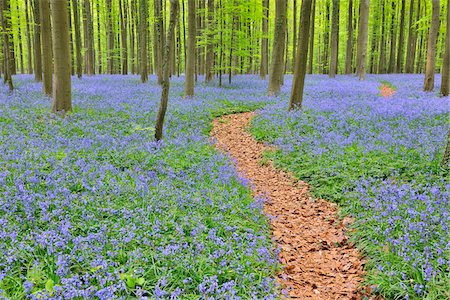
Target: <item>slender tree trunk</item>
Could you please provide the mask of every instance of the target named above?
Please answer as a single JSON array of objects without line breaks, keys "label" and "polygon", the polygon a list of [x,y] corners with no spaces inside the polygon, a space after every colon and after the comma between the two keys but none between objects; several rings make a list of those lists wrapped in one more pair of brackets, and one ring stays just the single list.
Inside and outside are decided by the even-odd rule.
[{"label": "slender tree trunk", "polygon": [[449,130],[447,138],[447,142],[444,154],[441,162],[441,166],[445,168],[447,168],[449,167],[450,159],[450,130]]},{"label": "slender tree trunk", "polygon": [[323,38],[323,64],[322,73],[324,74],[328,74],[329,72],[329,47],[330,42],[329,38],[330,28],[330,0],[325,0],[325,7],[326,5],[325,12],[326,10],[324,23],[325,25]]},{"label": "slender tree trunk", "polygon": [[375,8],[372,15],[373,15],[373,20],[372,31],[371,40],[370,45],[371,43],[370,56],[370,61],[369,68],[368,68],[370,73],[376,73],[376,66],[377,46],[377,40],[378,34],[377,30],[379,27],[379,11],[377,7],[373,7]]},{"label": "slender tree trunk", "polygon": [[366,76],[366,62],[367,50],[368,28],[369,4],[369,0],[361,0],[360,5],[360,10],[359,27],[358,37],[357,60],[357,74],[360,80],[365,80]]},{"label": "slender tree trunk", "polygon": [[265,80],[268,70],[268,62],[269,58],[268,50],[269,52],[268,29],[269,5],[269,0],[262,0],[263,2],[263,10],[262,29],[262,33],[261,52],[261,56],[260,77],[261,79]]},{"label": "slender tree trunk", "polygon": [[135,0],[131,0],[131,7],[129,11],[130,15],[130,51],[131,67],[131,71],[132,75],[137,73],[136,69],[136,65],[135,44],[136,44],[135,39],[135,29],[136,9],[136,5]]},{"label": "slender tree trunk", "polygon": [[185,90],[185,97],[192,97],[194,94],[195,77],[196,45],[196,5],[195,0],[188,0],[188,35],[187,48],[186,67]]},{"label": "slender tree trunk", "polygon": [[382,16],[381,31],[380,52],[378,67],[378,73],[381,74],[386,73],[386,37],[385,39],[386,30],[385,19],[386,21],[385,14],[385,0],[382,0],[381,4],[382,8]]},{"label": "slender tree trunk", "polygon": [[[107,6],[107,37],[108,41],[107,62],[107,70],[109,74],[113,74],[114,72],[114,37],[113,33],[112,14],[112,0],[106,0]],[[146,0],[142,0],[143,3],[140,5],[144,6],[146,2]]]},{"label": "slender tree trunk", "polygon": [[98,74],[102,74],[102,57],[101,38],[101,32],[100,13],[100,3],[98,2],[96,3],[97,15],[97,41],[98,59],[97,63],[98,69]]},{"label": "slender tree trunk", "polygon": [[74,16],[75,41],[76,51],[75,50],[76,62],[76,71],[78,78],[82,78],[82,56],[81,51],[82,47],[81,42],[81,32],[80,28],[79,11],[79,6],[78,1],[80,0],[72,0]]},{"label": "slender tree trunk", "polygon": [[[441,87],[441,92],[442,96],[449,96],[450,84],[450,28],[450,1],[448,1],[447,8],[447,23],[446,27],[445,48],[442,68]],[[450,145],[447,143],[447,165],[448,163],[448,157],[450,154]],[[450,138],[448,142],[450,144]],[[450,131],[449,133],[449,138],[450,136]]]},{"label": "slender tree trunk", "polygon": [[414,35],[415,35],[413,22],[414,6],[414,0],[410,0],[409,22],[408,33],[407,48],[406,53],[407,53],[406,57],[405,70],[406,73],[412,73],[413,71],[413,64],[414,60],[413,55],[413,49],[412,49],[415,44],[414,41]]},{"label": "slender tree trunk", "polygon": [[154,35],[154,49],[155,67],[156,73],[158,77],[158,84],[162,84],[163,77],[162,70],[162,65],[164,50],[164,44],[165,44],[163,15],[162,2],[161,0],[155,0],[154,3],[155,28]]},{"label": "slender tree trunk", "polygon": [[298,50],[296,56],[294,74],[291,93],[290,100],[289,110],[296,109],[301,109],[302,107],[303,94],[306,71],[308,49],[309,35],[310,26],[311,18],[311,12],[312,0],[303,0],[301,9],[300,22],[299,34],[298,41]]},{"label": "slender tree trunk", "polygon": [[41,39],[42,48],[43,70],[43,92],[48,95],[52,95],[52,70],[53,66],[52,47],[50,9],[50,5],[49,0],[40,0],[39,3],[41,26],[42,26]]},{"label": "slender tree trunk", "polygon": [[16,5],[17,24],[17,31],[19,39],[19,44],[18,42],[19,47],[20,61],[20,70],[21,74],[24,74],[25,73],[24,66],[24,54],[22,41],[21,22],[20,13],[19,2],[17,2]]},{"label": "slender tree trunk", "polygon": [[283,77],[284,69],[283,52],[285,40],[286,30],[286,21],[287,17],[286,14],[287,4],[286,0],[276,0],[276,10],[275,29],[275,33],[273,45],[272,61],[270,66],[270,70],[268,92],[269,95],[273,96],[278,94],[280,90],[281,84],[281,78]]},{"label": "slender tree trunk", "polygon": [[27,46],[27,68],[28,74],[32,74],[33,72],[33,61],[32,56],[33,58],[32,52],[31,33],[30,25],[29,8],[29,0],[25,0],[25,6],[26,26]]},{"label": "slender tree trunk", "polygon": [[402,73],[403,69],[403,58],[404,60],[403,53],[404,36],[405,16],[405,11],[406,1],[402,0],[401,4],[402,6],[400,16],[399,40],[399,41],[397,57],[397,61],[396,70],[398,73]]},{"label": "slender tree trunk", "polygon": [[165,46],[165,50],[162,68],[163,70],[163,74],[162,91],[159,111],[158,112],[155,129],[155,139],[158,141],[162,139],[163,133],[163,127],[165,115],[167,108],[170,85],[169,71],[169,59],[174,43],[175,29],[178,18],[179,4],[179,0],[170,0],[171,5],[170,14],[170,19],[168,32],[167,37],[167,42]]},{"label": "slender tree trunk", "polygon": [[329,77],[334,78],[336,75],[338,71],[338,60],[339,38],[339,11],[340,1],[338,0],[333,0],[332,16],[331,37],[331,59],[330,64]]},{"label": "slender tree trunk", "polygon": [[293,0],[293,14],[292,25],[293,29],[292,48],[292,72],[294,69],[296,52],[297,34],[297,0]]},{"label": "slender tree trunk", "polygon": [[39,0],[34,0],[34,9],[33,7],[34,15],[34,58],[35,64],[34,68],[35,72],[35,81],[41,82],[42,80],[42,71],[41,48],[41,29],[39,7]]},{"label": "slender tree trunk", "polygon": [[207,37],[208,39],[207,45],[206,64],[205,81],[208,82],[212,80],[214,76],[213,70],[214,60],[214,0],[208,0],[208,30],[209,32]]},{"label": "slender tree trunk", "polygon": [[53,89],[53,97],[52,112],[64,114],[72,110],[71,91],[70,53],[69,39],[68,12],[68,0],[51,0],[51,12],[53,24],[53,36],[54,70],[55,79]]},{"label": "slender tree trunk", "polygon": [[120,7],[121,31],[122,53],[122,75],[127,75],[128,73],[128,54],[127,47],[128,49],[127,42],[127,18],[126,1],[125,3],[121,0],[120,1],[119,3]]},{"label": "slender tree trunk", "polygon": [[314,36],[315,32],[314,29],[314,25],[316,6],[316,0],[312,0],[312,6],[311,10],[312,10],[311,14],[310,31],[309,52],[309,68],[308,73],[311,74],[313,73],[313,68],[314,48]]},{"label": "slender tree trunk", "polygon": [[[140,3],[140,21],[139,19],[140,25],[139,32],[140,38],[139,36],[140,59],[140,68],[141,82],[144,83],[148,81],[147,56],[147,41],[148,11],[148,7],[147,0],[141,0]],[[155,4],[156,6],[156,1]],[[156,41],[156,36],[155,39]]]},{"label": "slender tree trunk", "polygon": [[75,52],[74,40],[75,40],[74,36],[75,34],[73,28],[72,20],[71,15],[72,17],[72,5],[71,0],[68,1],[69,5],[68,9],[69,17],[69,35],[70,39],[69,44],[70,42],[71,63],[71,76],[75,75],[75,55],[74,50]]},{"label": "slender tree trunk", "polygon": [[86,48],[85,57],[86,64],[85,68],[87,75],[95,75],[95,69],[94,62],[95,58],[94,49],[93,34],[92,17],[90,4],[90,0],[84,0],[83,19],[84,36],[85,48]]},{"label": "slender tree trunk", "polygon": [[345,74],[351,74],[352,72],[352,68],[353,46],[353,0],[349,0],[348,14],[347,29],[347,36],[346,53],[345,70]]},{"label": "slender tree trunk", "polygon": [[391,25],[391,38],[390,55],[388,69],[388,73],[394,73],[395,71],[396,65],[395,61],[396,45],[396,30],[395,26],[396,8],[396,1],[398,0],[392,0]]},{"label": "slender tree trunk", "polygon": [[3,49],[4,71],[4,81],[8,84],[10,93],[14,90],[14,87],[11,75],[11,66],[10,68],[11,60],[11,53],[9,48],[10,46],[11,22],[10,17],[10,7],[9,0],[0,0],[0,20],[1,26],[3,30]]},{"label": "slender tree trunk", "polygon": [[424,87],[424,91],[433,91],[434,87],[435,68],[436,62],[436,43],[439,30],[439,26],[440,20],[439,21],[440,13],[440,0],[432,0],[432,20],[428,39],[427,56],[425,74]]}]

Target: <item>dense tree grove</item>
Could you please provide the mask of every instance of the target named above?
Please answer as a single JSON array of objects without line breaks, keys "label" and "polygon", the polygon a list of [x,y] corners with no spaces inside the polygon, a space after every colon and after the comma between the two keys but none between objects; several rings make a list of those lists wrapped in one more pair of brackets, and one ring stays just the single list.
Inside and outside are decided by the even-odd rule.
[{"label": "dense tree grove", "polygon": [[[432,73],[441,71],[443,65],[446,40],[446,15],[448,1],[384,0],[359,1],[316,0],[312,2],[309,54],[309,73],[328,73],[332,78],[337,74],[357,72],[362,79],[364,70],[369,73],[421,73],[427,71],[425,90],[432,88]],[[228,74],[231,81],[233,74],[258,73],[263,79],[272,69],[276,78],[270,81],[269,93],[277,93],[277,82],[284,82],[277,73],[293,73],[302,2],[297,0],[283,1],[209,0],[181,0],[179,22],[175,29],[174,47],[169,58],[171,76],[186,73],[186,96],[193,95],[192,79],[205,74],[207,82],[211,80],[214,74]],[[165,34],[168,29],[170,1],[126,0],[69,0],[68,4],[70,33],[71,72],[81,78],[82,73],[90,75],[97,73],[124,74],[139,72],[144,83],[147,79],[147,74],[156,73],[160,84],[163,80],[162,67]],[[48,0],[2,0],[3,30],[1,56],[3,63],[2,74],[34,73],[36,81],[44,80],[44,92],[50,95],[52,62],[51,35],[50,5]]]}]

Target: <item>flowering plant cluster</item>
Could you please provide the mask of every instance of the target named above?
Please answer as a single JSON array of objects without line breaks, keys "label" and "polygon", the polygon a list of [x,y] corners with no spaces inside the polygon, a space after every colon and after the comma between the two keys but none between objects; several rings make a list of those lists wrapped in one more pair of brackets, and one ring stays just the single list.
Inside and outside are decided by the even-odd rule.
[{"label": "flowering plant cluster", "polygon": [[213,116],[236,111],[253,110],[267,102],[262,86],[250,85],[254,78],[225,89],[199,85],[196,98],[189,100],[182,99],[183,79],[173,78],[164,142],[155,143],[153,126],[159,102],[160,88],[153,77],[150,84],[140,84],[137,76],[99,76],[73,80],[74,112],[64,119],[49,114],[50,100],[41,95],[41,84],[33,83],[31,76],[15,76],[17,88],[11,95],[2,87],[0,98],[0,298],[15,299],[106,299],[130,297],[156,299],[274,299],[278,293],[273,275],[278,267],[277,255],[270,238],[269,227],[260,205],[254,202],[244,180],[240,178],[226,156],[217,152],[211,144],[208,133]]},{"label": "flowering plant cluster", "polygon": [[[450,186],[448,170],[440,167],[449,127],[449,98],[441,98],[436,94],[422,92],[423,77],[419,75],[372,75],[365,81],[361,82],[350,76],[341,76],[336,79],[329,79],[324,76],[309,76],[306,83],[304,110],[286,113],[290,82],[287,82],[281,102],[263,108],[253,122],[251,130],[256,138],[275,144],[279,147],[279,151],[267,155],[280,167],[293,172],[297,177],[310,183],[312,192],[317,196],[336,201],[342,205],[343,212],[355,218],[354,238],[369,258],[367,284],[373,284],[380,293],[388,298],[423,299],[446,299],[450,288]],[[393,96],[385,98],[379,95],[380,82],[389,82],[397,90]]]}]

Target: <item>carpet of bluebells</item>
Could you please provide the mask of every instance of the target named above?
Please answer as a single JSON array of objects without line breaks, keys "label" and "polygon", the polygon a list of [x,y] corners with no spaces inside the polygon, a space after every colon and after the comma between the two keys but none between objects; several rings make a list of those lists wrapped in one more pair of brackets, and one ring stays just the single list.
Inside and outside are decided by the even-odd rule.
[{"label": "carpet of bluebells", "polygon": [[[387,298],[398,299],[450,299],[450,177],[448,171],[440,165],[449,128],[450,98],[440,98],[438,94],[422,92],[423,75],[386,75],[381,76],[369,76],[367,81],[359,82],[352,77],[340,76],[336,80],[320,76],[312,76],[307,79],[303,111],[286,112],[289,95],[290,83],[287,79],[279,103],[266,106],[253,121],[251,131],[259,139],[277,145],[280,150],[267,154],[279,167],[292,171],[297,177],[309,182],[314,195],[335,201],[341,204],[344,213],[354,217],[355,241],[369,258],[367,283]],[[379,90],[381,82],[388,82],[397,89],[396,95],[388,98],[380,97]],[[436,75],[437,92],[439,88],[440,77]]]},{"label": "carpet of bluebells", "polygon": [[152,77],[149,84],[141,84],[137,76],[98,76],[79,80],[73,77],[73,93],[74,113],[64,119],[50,115],[50,100],[41,94],[41,85],[33,82],[31,76],[15,76],[17,90],[10,95],[2,85],[0,96],[0,298],[15,299],[111,299],[115,298],[184,299],[272,299],[278,296],[274,273],[278,269],[277,252],[271,241],[268,223],[261,210],[261,203],[254,201],[244,179],[238,176],[228,157],[217,152],[209,139],[212,118],[219,115],[260,108],[271,100],[264,95],[266,82],[259,82],[255,76],[242,78],[232,85],[221,88],[199,84],[196,89],[197,96],[189,101],[182,98],[183,78],[173,78],[164,142],[153,141],[154,122],[159,103],[160,88]]}]

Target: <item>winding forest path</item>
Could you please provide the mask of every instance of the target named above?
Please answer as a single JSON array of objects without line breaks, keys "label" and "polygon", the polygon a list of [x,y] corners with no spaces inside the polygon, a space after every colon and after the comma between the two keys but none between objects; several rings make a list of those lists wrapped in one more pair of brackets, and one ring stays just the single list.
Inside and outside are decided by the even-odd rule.
[{"label": "winding forest path", "polygon": [[263,211],[270,216],[273,240],[281,249],[279,257],[284,267],[282,271],[278,276],[281,283],[288,288],[290,298],[305,299],[361,299],[360,286],[363,274],[363,261],[357,250],[347,242],[345,234],[345,219],[341,223],[336,214],[337,205],[324,200],[314,199],[308,194],[308,184],[296,181],[292,175],[275,169],[271,162],[267,164],[261,164],[262,153],[270,148],[258,142],[245,130],[255,113],[242,113],[222,117],[213,121],[212,137],[216,139],[216,145],[220,151],[229,153],[236,161],[236,166],[240,174],[250,180],[253,196],[267,196]]}]

